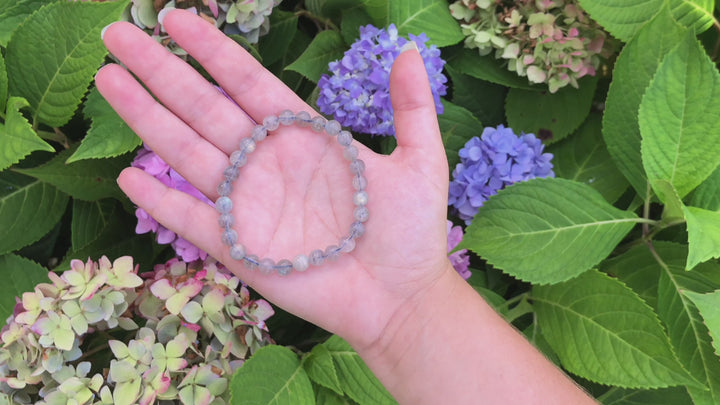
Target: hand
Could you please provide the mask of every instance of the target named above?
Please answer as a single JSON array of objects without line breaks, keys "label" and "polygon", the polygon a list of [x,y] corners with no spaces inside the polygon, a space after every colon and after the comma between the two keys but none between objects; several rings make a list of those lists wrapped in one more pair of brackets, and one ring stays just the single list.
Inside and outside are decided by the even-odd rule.
[{"label": "hand", "polygon": [[[213,256],[269,300],[295,314],[344,337],[356,348],[368,348],[381,337],[394,316],[402,313],[442,278],[458,278],[446,257],[446,220],[448,169],[424,65],[417,51],[402,53],[395,62],[390,81],[398,148],[389,156],[378,155],[358,143],[359,157],[366,162],[370,217],[354,251],[324,265],[286,276],[259,274],[229,257],[229,248],[222,243],[217,211],[191,196],[169,188],[139,169],[127,168],[117,180],[125,193],[156,220]],[[95,76],[98,90],[147,145],[211,200],[219,198],[216,189],[229,162],[228,157],[258,121],[284,110],[316,112],[244,50],[204,20],[179,9],[168,14],[162,24],[179,45],[191,54],[235,101],[235,105],[194,70],[130,23],[115,23],[103,34],[106,47],[159,99],[159,103],[120,65],[107,65]],[[274,259],[292,259],[295,255],[334,244],[347,233],[353,214],[351,175],[339,145],[329,136],[294,126],[280,128],[258,145],[235,182],[232,197],[239,241],[253,254]]]}]

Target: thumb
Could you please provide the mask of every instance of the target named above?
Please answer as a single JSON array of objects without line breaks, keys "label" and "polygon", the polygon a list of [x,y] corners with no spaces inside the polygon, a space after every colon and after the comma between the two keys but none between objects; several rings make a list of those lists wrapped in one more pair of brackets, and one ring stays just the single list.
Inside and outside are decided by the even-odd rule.
[{"label": "thumb", "polygon": [[408,153],[412,154],[413,159],[420,159],[425,163],[434,166],[447,161],[439,129],[436,110],[425,66],[414,41],[409,41],[393,64],[390,76],[390,93],[394,114],[394,123],[399,152],[403,154]]}]

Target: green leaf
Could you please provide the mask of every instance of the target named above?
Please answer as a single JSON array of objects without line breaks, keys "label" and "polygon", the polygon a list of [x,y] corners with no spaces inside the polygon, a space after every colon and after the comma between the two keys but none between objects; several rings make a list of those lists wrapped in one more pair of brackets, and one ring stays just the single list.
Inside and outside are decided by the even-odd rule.
[{"label": "green leaf", "polygon": [[5,63],[4,56],[0,52],[0,113],[4,112],[6,108],[8,95],[8,84],[7,69]]},{"label": "green leaf", "polygon": [[0,254],[4,254],[28,245],[38,240],[53,228],[60,219],[65,210],[68,200],[68,196],[49,184],[41,182],[14,172],[1,172],[0,177],[0,226],[2,230],[0,234]]},{"label": "green leaf", "polygon": [[142,144],[141,140],[116,113],[109,104],[99,93],[95,87],[90,92],[84,105],[83,111],[85,118],[92,121],[90,129],[75,152],[67,159],[66,163],[71,163],[85,159],[96,159],[114,157],[130,152]]},{"label": "green leaf", "polygon": [[444,100],[442,100],[444,108],[444,113],[438,116],[438,120],[442,138],[451,172],[459,161],[458,151],[463,147],[468,140],[475,136],[481,136],[483,129],[482,124],[467,110]]},{"label": "green leaf", "polygon": [[371,17],[361,8],[351,8],[342,11],[341,30],[341,34],[346,44],[353,44],[359,37],[360,33],[359,28],[366,25],[371,24]]},{"label": "green leaf", "polygon": [[344,396],[339,395],[331,390],[321,386],[316,386],[316,405],[353,405],[357,403]]},{"label": "green leaf", "polygon": [[395,404],[396,402],[372,373],[359,356],[350,346],[349,344],[334,334],[323,344],[329,351],[333,359],[339,378],[340,384],[344,393],[352,399],[362,405],[369,404],[367,405]]},{"label": "green leaf", "polygon": [[717,122],[720,117],[720,74],[690,31],[678,46],[666,56],[642,99],[639,112],[643,164],[649,180],[667,180],[673,185],[681,198],[689,193],[711,174],[720,163],[720,131],[717,126]]},{"label": "green leaf", "polygon": [[2,142],[2,148],[0,148],[0,171],[5,169],[18,162],[33,151],[41,150],[51,152],[56,151],[53,147],[39,137],[19,110],[29,105],[25,99],[17,97],[11,97],[8,103],[6,116],[4,124],[0,124],[0,139]]},{"label": "green leaf", "polygon": [[667,405],[690,404],[692,401],[684,387],[676,387],[652,390],[643,390],[625,389],[614,387],[597,399],[604,405]]},{"label": "green leaf", "polygon": [[[625,42],[631,40],[647,21],[651,20],[665,4],[665,0],[579,0],[580,4],[590,15],[594,19],[615,37]],[[669,0],[672,16],[682,24],[693,29],[696,33],[700,33],[711,27],[713,20],[712,13],[713,9],[712,0]]]},{"label": "green leaf", "polygon": [[280,60],[287,51],[297,31],[298,16],[294,13],[275,9],[270,16],[270,23],[272,28],[267,35],[261,37],[258,45],[258,49],[264,65],[268,66]]},{"label": "green leaf", "polygon": [[657,309],[658,285],[661,270],[657,262],[648,249],[647,245],[639,245],[620,255],[602,262],[601,267],[602,271],[619,280],[629,287],[654,309]]},{"label": "green leaf", "polygon": [[598,78],[591,77],[586,79],[580,79],[579,88],[565,87],[553,94],[547,91],[538,92],[519,89],[510,89],[505,102],[505,108],[508,124],[517,132],[533,133],[550,142],[554,142],[564,138],[579,127],[589,113]]},{"label": "green leaf", "polygon": [[714,211],[710,211],[694,207],[685,207],[684,212],[687,223],[689,250],[687,258],[686,270],[692,269],[698,264],[706,261],[712,258],[716,258],[720,257],[720,212]]},{"label": "green leaf", "polygon": [[55,0],[7,0],[0,3],[0,47],[7,47],[9,41],[14,30],[31,14],[42,6]]},{"label": "green leaf", "polygon": [[518,76],[515,72],[508,71],[505,62],[495,59],[492,55],[480,56],[477,51],[460,47],[451,52],[446,54],[448,64],[461,73],[493,83],[512,88],[540,91],[546,90],[546,88],[531,85],[526,78]]},{"label": "green leaf", "polygon": [[387,1],[388,13],[388,20],[386,25],[393,24],[397,27],[399,35],[404,36],[411,34],[419,35],[424,32],[428,38],[428,43],[442,47],[456,44],[464,39],[460,26],[450,13],[448,3],[444,0],[394,0]]},{"label": "green leaf", "polygon": [[6,319],[13,314],[13,310],[16,304],[15,297],[21,297],[24,292],[32,291],[37,284],[49,281],[47,274],[48,270],[42,266],[33,261],[14,254],[7,254],[0,257],[0,276],[4,280],[0,285],[0,315],[1,319]]},{"label": "green leaf", "polygon": [[683,384],[696,384],[678,362],[656,315],[635,293],[620,282],[594,270],[585,273],[569,281],[555,285],[534,287],[532,297],[540,329],[559,357],[564,368],[580,377],[603,384],[629,388],[659,388]]},{"label": "green leaf", "polygon": [[613,73],[613,78],[607,97],[603,121],[603,134],[607,148],[616,165],[629,181],[638,194],[644,199],[647,192],[647,181],[641,158],[641,136],[637,118],[641,99],[663,58],[680,40],[684,29],[673,20],[668,9],[664,6],[659,14],[639,31],[637,35],[624,47],[617,60]]},{"label": "green leaf", "polygon": [[521,280],[542,284],[560,282],[576,276],[588,270],[607,256],[637,222],[635,214],[617,209],[609,204],[599,193],[587,185],[563,179],[546,178],[517,183],[499,192],[484,203],[468,228],[459,248],[468,248],[481,256],[494,266]]},{"label": "green leaf", "polygon": [[312,351],[303,361],[303,366],[309,377],[312,381],[329,389],[342,396],[343,392],[340,383],[333,361],[332,355],[325,345],[320,344],[313,347]]},{"label": "green leaf", "polygon": [[111,200],[102,200],[89,202],[75,199],[73,202],[73,206],[71,226],[71,232],[72,250],[77,251],[95,241],[102,232],[109,224],[112,216],[115,214],[116,206],[115,202]]},{"label": "green leaf", "polygon": [[552,162],[555,176],[584,183],[596,190],[609,202],[615,202],[626,190],[628,183],[611,159],[602,139],[601,115],[592,112],[587,120],[574,134],[558,143],[552,145],[546,150],[554,155]]},{"label": "green leaf", "polygon": [[296,354],[286,347],[271,345],[260,349],[235,372],[230,383],[231,403],[256,404],[286,404],[291,405],[315,404],[314,394],[311,383]]},{"label": "green leaf", "polygon": [[345,49],[344,42],[341,35],[335,31],[326,30],[318,33],[310,44],[300,57],[285,68],[299,73],[316,83],[320,78],[322,74],[328,72],[328,66],[330,62],[337,60],[343,56]]},{"label": "green leaf", "polygon": [[665,264],[662,268],[658,289],[658,315],[665,324],[672,344],[681,363],[695,379],[701,382],[706,387],[700,388],[687,387],[695,405],[707,404],[711,405],[720,403],[720,359],[714,354],[707,328],[694,304],[686,297],[682,295],[682,291],[689,290],[701,293],[709,292],[720,287],[720,265],[713,263],[706,263],[689,272],[684,270],[688,250],[687,246],[664,242],[654,242],[653,246]]},{"label": "green leaf", "polygon": [[720,165],[716,170],[695,189],[690,200],[689,205],[700,208],[712,211],[716,211],[720,210]]},{"label": "green leaf", "polygon": [[693,301],[703,318],[705,324],[709,331],[716,354],[720,354],[720,311],[717,310],[720,306],[720,290],[717,290],[711,293],[702,294],[691,291],[683,291],[684,295]]},{"label": "green leaf", "polygon": [[93,201],[104,198],[111,197],[122,199],[124,195],[118,186],[116,180],[120,172],[129,165],[132,158],[129,154],[114,158],[86,160],[68,164],[64,163],[75,150],[71,148],[60,153],[47,163],[38,167],[27,169],[15,169],[21,173],[26,174],[51,184],[66,193],[76,198],[89,201]]},{"label": "green leaf", "polygon": [[112,2],[57,2],[47,5],[31,15],[14,33],[7,49],[6,60],[8,70],[10,93],[28,100],[33,110],[33,125],[41,122],[54,127],[62,126],[69,121],[82,98],[107,52],[100,38],[101,28],[118,19],[129,0]]},{"label": "green leaf", "polygon": [[[473,77],[459,72],[449,65],[445,65],[445,70],[449,74],[452,84],[452,102],[455,104],[468,110],[482,122],[487,126],[496,126],[505,122],[504,102],[509,89],[503,86]],[[483,97],[477,97],[480,93]]]}]

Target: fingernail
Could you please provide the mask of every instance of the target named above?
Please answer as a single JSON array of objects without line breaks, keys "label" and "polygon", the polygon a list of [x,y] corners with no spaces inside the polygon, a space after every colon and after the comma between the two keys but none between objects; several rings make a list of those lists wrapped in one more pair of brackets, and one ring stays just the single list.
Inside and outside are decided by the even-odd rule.
[{"label": "fingernail", "polygon": [[162,25],[165,18],[169,11],[173,10],[173,8],[164,8],[159,12],[157,18],[159,26],[160,25]]},{"label": "fingernail", "polygon": [[116,23],[114,22],[107,25],[102,29],[101,34],[101,39],[104,39],[104,36],[107,29],[114,24]]},{"label": "fingernail", "polygon": [[415,41],[407,41],[401,48],[401,52],[399,53],[403,53],[410,50],[414,50],[419,52],[419,50]]}]

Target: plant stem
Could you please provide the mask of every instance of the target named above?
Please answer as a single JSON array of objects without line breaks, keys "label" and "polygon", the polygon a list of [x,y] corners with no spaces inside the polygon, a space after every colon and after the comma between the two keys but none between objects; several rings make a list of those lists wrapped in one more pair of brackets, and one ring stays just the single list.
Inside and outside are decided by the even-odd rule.
[{"label": "plant stem", "polygon": [[324,18],[316,15],[309,11],[305,9],[301,9],[297,11],[296,10],[295,15],[299,17],[301,16],[312,20],[320,31],[329,29],[340,32],[340,29],[328,18]]},{"label": "plant stem", "polygon": [[108,344],[104,344],[84,352],[80,358],[77,360],[82,360],[86,359],[94,354],[104,350],[108,350],[109,346]]},{"label": "plant stem", "polygon": [[58,128],[53,128],[54,132],[47,131],[41,130],[37,130],[37,134],[42,138],[48,140],[54,141],[61,144],[66,150],[70,147],[69,140],[65,134]]},{"label": "plant stem", "polygon": [[654,248],[654,245],[653,245],[651,240],[647,240],[646,243],[651,253],[660,266],[667,272],[669,273],[669,269],[667,265],[662,259],[659,255]]}]

